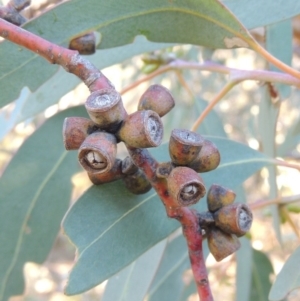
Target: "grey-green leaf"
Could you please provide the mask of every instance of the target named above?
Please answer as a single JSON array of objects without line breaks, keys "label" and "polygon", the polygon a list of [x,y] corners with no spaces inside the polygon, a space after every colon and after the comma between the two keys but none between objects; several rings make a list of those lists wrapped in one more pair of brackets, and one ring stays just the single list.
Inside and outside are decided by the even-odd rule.
[{"label": "grey-green leaf", "polygon": [[22,293],[24,288],[23,273],[22,273],[25,262],[30,261],[41,263],[45,260],[51,248],[59,229],[61,220],[68,207],[72,191],[71,176],[79,170],[75,153],[67,153],[63,148],[61,129],[64,117],[74,115],[81,114],[82,110],[77,108],[59,114],[49,120],[29,138],[23,144],[6,169],[0,180],[0,246],[0,300],[6,301],[10,296]]},{"label": "grey-green leaf", "polygon": [[282,300],[287,297],[289,293],[296,289],[300,287],[300,271],[299,267],[300,257],[300,247],[298,247],[288,259],[285,263],[282,269],[279,273],[274,283],[271,288],[269,295],[269,300],[273,301],[277,301]]},{"label": "grey-green leaf", "polygon": [[243,24],[246,28],[251,29],[268,25],[292,18],[300,14],[300,2],[292,0],[255,0],[251,1],[247,0],[224,0],[223,2],[237,17]]},{"label": "grey-green leaf", "polygon": [[264,301],[268,300],[268,294],[271,287],[270,277],[273,272],[273,268],[271,263],[268,257],[262,251],[253,250],[252,281],[251,293],[250,300],[260,301]]},{"label": "grey-green leaf", "polygon": [[185,285],[182,278],[182,275],[185,270],[189,268],[189,259],[186,244],[184,237],[181,235],[169,243],[166,249],[160,265],[155,278],[147,295],[147,300],[151,301],[160,300],[162,301],[179,299]]},{"label": "grey-green leaf", "polygon": [[166,218],[164,209],[159,199],[153,191],[141,196],[135,196],[126,190],[122,182],[118,181],[104,185],[100,187],[93,186],[78,200],[68,213],[63,223],[64,230],[71,240],[78,248],[79,254],[75,265],[71,272],[67,286],[65,291],[67,295],[77,294],[89,289],[113,275],[121,269],[129,264],[155,244],[167,236],[178,227],[177,222]]},{"label": "grey-green leaf", "polygon": [[251,246],[251,242],[247,238],[244,237],[240,238],[241,248],[237,251],[236,256],[237,260],[236,279],[236,296],[235,300],[238,301],[242,300],[245,301],[250,301],[252,280],[252,274],[253,254],[253,250]]},{"label": "grey-green leaf", "polygon": [[163,240],[145,253],[135,261],[127,267],[117,274],[110,278],[105,288],[105,291],[101,301],[139,301],[143,300],[149,288],[155,274],[161,261],[164,251],[166,247],[167,241]]}]

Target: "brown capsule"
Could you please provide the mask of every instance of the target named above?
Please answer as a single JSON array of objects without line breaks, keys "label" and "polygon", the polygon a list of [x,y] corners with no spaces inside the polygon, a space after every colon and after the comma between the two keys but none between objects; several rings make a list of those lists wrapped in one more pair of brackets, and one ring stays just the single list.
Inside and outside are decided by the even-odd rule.
[{"label": "brown capsule", "polygon": [[135,172],[135,173],[130,175],[126,175],[123,179],[124,182],[127,189],[131,192],[135,194],[143,194],[149,191],[152,187],[151,183],[148,180],[143,172],[139,169]]},{"label": "brown capsule", "polygon": [[65,118],[63,126],[63,139],[66,150],[74,150],[79,149],[80,146],[89,134],[93,133],[94,131],[99,130],[99,127],[93,122],[89,119],[80,117],[67,117],[69,118]]},{"label": "brown capsule", "polygon": [[118,130],[123,120],[126,118],[127,114],[123,106],[122,100],[120,94],[113,89],[101,89],[90,94],[86,101],[85,106],[90,118],[104,130],[114,133]]},{"label": "brown capsule", "polygon": [[92,32],[73,39],[71,40],[69,45],[69,49],[73,50],[77,50],[81,55],[90,55],[95,53],[96,46],[96,41],[95,34]]},{"label": "brown capsule", "polygon": [[204,184],[202,179],[196,172],[191,169],[187,167],[175,167],[171,172],[168,178],[167,177],[167,182],[169,193],[173,198],[177,202],[178,206],[188,206],[196,203],[204,196],[206,192]]},{"label": "brown capsule", "polygon": [[113,168],[115,162],[117,149],[116,144],[116,139],[114,135],[108,133],[102,132],[97,132],[88,136],[80,146],[78,156],[80,164],[90,173],[103,173],[107,172]]},{"label": "brown capsule", "polygon": [[122,162],[120,159],[116,159],[116,160],[113,166],[109,171],[102,173],[89,173],[88,171],[88,175],[91,181],[94,185],[99,185],[110,182],[115,181],[124,177],[121,166]]},{"label": "brown capsule", "polygon": [[169,90],[162,86],[157,84],[154,84],[149,87],[144,93],[141,97],[139,101],[138,108],[139,111],[144,110],[150,110],[154,111],[161,117],[165,115],[175,106],[175,102]]},{"label": "brown capsule", "polygon": [[171,134],[169,145],[169,151],[172,162],[176,165],[185,166],[189,164],[197,158],[202,147],[204,140],[202,136],[194,132],[182,129],[174,129]]},{"label": "brown capsule", "polygon": [[131,147],[142,148],[156,147],[161,143],[163,136],[163,125],[161,120],[158,114],[153,111],[148,110],[146,111],[138,111],[134,113],[129,115],[128,117],[123,123],[120,129],[117,134],[117,137],[122,141]]},{"label": "brown capsule", "polygon": [[240,243],[237,237],[234,235],[229,234],[224,232],[216,227],[210,227],[207,232],[208,246],[210,251],[216,260],[216,261],[220,261],[237,251],[240,247]]},{"label": "brown capsule", "polygon": [[245,204],[235,203],[236,204],[231,204],[223,207],[214,213],[214,217],[216,226],[223,230],[224,232],[237,235],[237,236],[241,236],[248,232],[251,227],[252,223],[253,217],[252,213],[249,207]]},{"label": "brown capsule", "polygon": [[207,202],[209,211],[214,212],[224,206],[226,206],[233,203],[235,199],[236,195],[232,190],[225,188],[222,186],[215,184],[213,184],[210,188],[207,194]]},{"label": "brown capsule", "polygon": [[193,169],[197,172],[207,172],[217,168],[220,162],[220,154],[215,144],[212,142],[208,140],[204,140],[202,147],[197,158],[187,166]]}]

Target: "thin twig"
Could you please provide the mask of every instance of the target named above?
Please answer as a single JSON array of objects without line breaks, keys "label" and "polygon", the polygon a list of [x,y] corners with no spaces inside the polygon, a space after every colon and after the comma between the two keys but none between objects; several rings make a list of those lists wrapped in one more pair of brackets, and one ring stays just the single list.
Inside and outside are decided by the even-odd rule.
[{"label": "thin twig", "polygon": [[219,101],[239,82],[237,81],[229,81],[207,106],[195,122],[191,128],[191,131],[196,131],[202,122],[206,117],[212,110]]},{"label": "thin twig", "polygon": [[175,200],[170,196],[166,179],[158,178],[156,175],[156,170],[158,166],[158,162],[151,156],[147,149],[138,149],[127,146],[128,151],[135,165],[142,169],[148,179],[160,198],[164,205],[168,216],[176,219],[181,223],[184,235],[186,239],[188,248],[191,265],[199,296],[201,301],[213,301],[213,297],[210,288],[205,262],[203,255],[202,242],[202,232],[199,223],[198,215],[196,211],[187,207],[179,207]]},{"label": "thin twig", "polygon": [[80,56],[77,51],[70,50],[55,44],[12,24],[0,18],[0,36],[12,42],[28,49],[47,60],[52,64],[57,64],[63,67],[68,72],[72,73],[77,76],[87,85],[91,92],[104,88],[111,88],[113,87],[109,80],[92,64],[87,60]]},{"label": "thin twig", "polygon": [[182,70],[186,69],[203,71],[207,71],[219,73],[226,75],[230,75],[231,80],[237,80],[239,81],[250,80],[266,82],[273,82],[282,83],[287,85],[291,85],[300,88],[300,80],[290,75],[279,72],[263,70],[247,70],[231,68],[227,67],[223,65],[208,61],[201,64],[196,62],[188,62],[180,60],[174,60],[169,64],[162,67],[158,69],[144,77],[134,82],[123,89],[120,93],[124,94],[133,89],[141,84],[150,80],[164,73],[168,72],[172,70]]},{"label": "thin twig", "polygon": [[272,205],[286,205],[298,202],[300,201],[300,194],[297,195],[296,195],[285,197],[279,197],[274,199],[268,200],[259,200],[253,203],[249,204],[250,208],[253,210],[260,209],[267,206]]}]

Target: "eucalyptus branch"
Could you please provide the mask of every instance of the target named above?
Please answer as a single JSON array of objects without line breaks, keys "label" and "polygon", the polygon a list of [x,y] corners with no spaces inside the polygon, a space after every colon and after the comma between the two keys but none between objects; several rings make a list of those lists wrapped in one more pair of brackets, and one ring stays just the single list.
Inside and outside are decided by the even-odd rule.
[{"label": "eucalyptus branch", "polygon": [[91,92],[96,91],[102,88],[109,88],[113,87],[109,80],[92,64],[87,60],[80,56],[77,51],[75,51],[59,46],[44,39],[21,28],[14,25],[0,18],[0,36],[12,42],[28,49],[45,59],[52,64],[57,64],[63,67],[68,72],[72,73],[81,79],[87,86]]},{"label": "eucalyptus branch", "polygon": [[168,216],[176,219],[181,223],[183,232],[187,242],[191,265],[199,296],[201,301],[213,301],[213,299],[210,288],[205,262],[203,255],[202,242],[202,234],[199,222],[198,213],[194,210],[187,207],[178,207],[178,205],[170,195],[166,179],[157,177],[156,172],[159,164],[150,154],[147,149],[138,149],[127,146],[130,155],[135,165],[142,169],[148,179],[160,198],[164,205]]},{"label": "eucalyptus branch", "polygon": [[292,163],[285,161],[277,159],[270,159],[270,163],[280,166],[290,168],[296,169],[300,171],[300,165],[296,163]]},{"label": "eucalyptus branch", "polygon": [[298,202],[300,201],[300,194],[295,195],[286,197],[279,197],[274,199],[264,200],[258,200],[248,205],[253,210],[261,209],[262,208],[271,205],[286,205]]},{"label": "eucalyptus branch", "polygon": [[280,83],[293,86],[300,88],[300,80],[288,74],[273,71],[263,70],[247,70],[232,68],[214,62],[208,61],[202,63],[192,62],[188,62],[181,60],[174,60],[167,65],[165,65],[144,77],[136,81],[124,88],[120,93],[123,94],[133,89],[141,84],[150,80],[164,73],[174,70],[183,70],[187,69],[191,70],[208,71],[222,74],[229,75],[230,79],[240,81],[251,80],[265,82],[271,82]]}]

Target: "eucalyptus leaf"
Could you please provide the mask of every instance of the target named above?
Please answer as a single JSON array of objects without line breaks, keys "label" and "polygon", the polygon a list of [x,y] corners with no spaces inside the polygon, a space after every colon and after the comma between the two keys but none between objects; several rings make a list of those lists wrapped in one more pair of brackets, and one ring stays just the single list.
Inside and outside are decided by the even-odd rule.
[{"label": "eucalyptus leaf", "polygon": [[128,266],[117,274],[110,278],[105,288],[105,291],[101,301],[139,301],[143,300],[147,292],[155,274],[161,261],[167,242],[166,240],[163,240],[145,253],[135,261]]},{"label": "eucalyptus leaf", "polygon": [[126,266],[158,242],[166,237],[178,227],[177,221],[167,219],[163,206],[157,196],[153,191],[141,196],[135,196],[128,192],[122,182],[119,181],[101,186],[93,186],[75,203],[66,216],[63,222],[63,226],[64,230],[71,240],[78,248],[78,258],[70,274],[68,283],[65,292],[67,295],[77,294],[87,290],[107,279]]},{"label": "eucalyptus leaf", "polygon": [[61,131],[63,120],[66,116],[82,114],[82,109],[75,108],[61,113],[50,119],[25,141],[11,161],[1,177],[0,184],[1,195],[0,200],[0,249],[0,300],[6,301],[10,296],[22,293],[24,288],[23,271],[24,264],[28,261],[41,263],[46,259],[59,230],[61,220],[69,205],[72,189],[71,176],[79,170],[75,153],[67,153],[63,147]]},{"label": "eucalyptus leaf", "polygon": [[288,259],[285,263],[283,267],[277,276],[275,281],[271,288],[269,295],[269,301],[277,301],[282,300],[287,297],[289,293],[296,289],[300,287],[300,272],[299,268],[300,256],[300,247],[298,247]]},{"label": "eucalyptus leaf", "polygon": [[252,281],[251,293],[250,300],[260,301],[264,301],[268,300],[268,294],[271,287],[270,277],[273,272],[273,268],[271,263],[268,257],[262,252],[257,250],[253,250]]},{"label": "eucalyptus leaf", "polygon": [[226,0],[222,1],[243,24],[246,28],[251,29],[259,27],[265,26],[286,20],[294,17],[300,14],[300,2],[292,0],[255,0],[251,1],[247,0]]},{"label": "eucalyptus leaf", "polygon": [[[97,31],[102,36],[98,48],[111,48],[132,43],[137,36],[142,35],[151,41],[166,43],[186,43],[205,46],[213,48],[220,48],[247,47],[247,41],[252,40],[247,31],[227,9],[216,0],[193,0],[186,2],[177,1],[169,2],[141,0],[130,0],[125,3],[119,0],[112,0],[108,2],[103,0],[74,0],[57,6],[45,14],[25,24],[26,29],[46,39],[60,45],[67,46],[71,39],[86,32]],[[7,41],[0,43],[0,59],[1,63],[0,74],[0,86],[2,93],[0,101],[0,106],[3,106],[15,99],[22,87],[27,86],[32,92],[37,89],[57,71],[57,66],[51,66],[36,54],[23,49]],[[67,19],[66,16],[73,16]]]},{"label": "eucalyptus leaf", "polygon": [[236,253],[237,262],[236,279],[236,296],[235,300],[238,301],[242,300],[245,301],[250,301],[251,292],[252,286],[252,279],[253,251],[250,240],[242,236],[240,239],[241,245],[240,249]]},{"label": "eucalyptus leaf", "polygon": [[[163,206],[153,190],[144,195],[136,196],[128,192],[121,182],[114,182],[98,187],[92,187],[84,193],[68,212],[62,224],[65,232],[78,249],[78,258],[71,272],[65,292],[70,295],[77,294],[87,290],[107,279],[128,265],[154,245],[167,236],[179,227],[178,222],[168,219]],[[203,174],[204,181],[208,188],[212,183],[218,183],[226,187],[234,189],[252,174],[262,167],[269,163],[268,157],[244,145],[223,138],[209,137],[218,147],[223,157],[221,165],[216,171]],[[151,151],[158,161],[168,161],[168,146],[164,145]],[[206,201],[197,203],[196,209],[206,210]]]},{"label": "eucalyptus leaf", "polygon": [[147,300],[152,301],[159,300],[163,301],[179,299],[182,291],[184,290],[185,285],[182,278],[184,271],[188,269],[190,264],[185,240],[183,236],[181,235],[169,243],[166,249],[160,265],[155,278],[147,295]]}]

